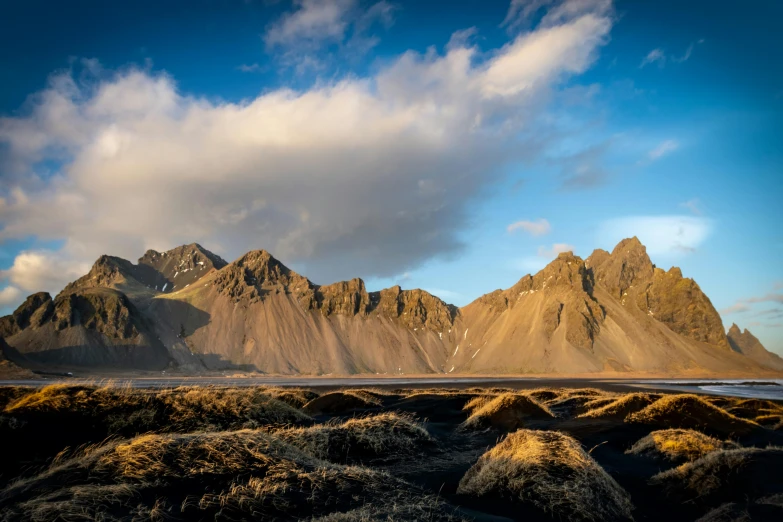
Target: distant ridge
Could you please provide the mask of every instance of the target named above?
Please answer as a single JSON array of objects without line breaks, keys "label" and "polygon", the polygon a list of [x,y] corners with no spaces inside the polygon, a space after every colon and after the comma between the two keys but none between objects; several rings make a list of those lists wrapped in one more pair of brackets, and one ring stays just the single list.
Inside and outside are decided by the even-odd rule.
[{"label": "distant ridge", "polygon": [[47,293],[32,294],[12,315],[0,318],[0,334],[8,343],[5,357],[19,365],[128,370],[176,369],[187,374],[215,370],[244,370],[275,374],[372,374],[475,373],[486,374],[640,372],[655,374],[738,373],[750,374],[783,370],[783,360],[767,351],[747,330],[743,333],[734,325],[726,336],[720,316],[697,284],[675,267],[665,271],[655,266],[636,237],[621,241],[611,253],[598,249],[584,260],[570,252],[563,253],[537,274],[524,276],[508,290],[496,290],[459,309],[422,290],[404,290],[397,286],[369,293],[360,278],[320,286],[285,266],[265,250],[254,250],[229,263],[194,242],[165,252],[147,251],[135,264],[117,257],[101,256],[86,275],[66,286],[53,300]]}]

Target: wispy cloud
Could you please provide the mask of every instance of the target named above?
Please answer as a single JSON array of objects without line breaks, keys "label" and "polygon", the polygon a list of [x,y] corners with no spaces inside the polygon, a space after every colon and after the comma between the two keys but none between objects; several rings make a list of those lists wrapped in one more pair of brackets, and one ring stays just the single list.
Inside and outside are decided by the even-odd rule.
[{"label": "wispy cloud", "polygon": [[262,69],[261,68],[258,63],[255,63],[251,64],[242,64],[237,67],[237,69],[244,73],[256,72]]},{"label": "wispy cloud", "polygon": [[676,140],[669,139],[662,142],[657,146],[648,152],[648,157],[650,161],[654,161],[659,159],[679,149],[680,145]]},{"label": "wispy cloud", "polygon": [[666,60],[666,56],[662,49],[658,48],[652,50],[644,57],[639,66],[640,69],[648,65],[656,63],[661,67],[665,66]]},{"label": "wispy cloud", "polygon": [[[773,284],[773,291],[762,295],[739,299],[732,305],[719,311],[722,314],[727,314],[745,313],[753,310],[753,305],[769,303],[779,304],[783,304],[783,293],[778,292],[781,288],[777,282]],[[777,308],[755,311],[752,316],[768,316],[777,317],[783,314],[783,309]]]},{"label": "wispy cloud", "polygon": [[694,198],[680,204],[680,207],[688,209],[691,213],[697,216],[701,216],[703,213],[702,208],[702,204],[698,198]]},{"label": "wispy cloud", "polygon": [[537,254],[539,257],[551,260],[557,257],[559,253],[567,252],[576,250],[574,246],[566,243],[556,243],[548,247],[542,246],[538,248]]},{"label": "wispy cloud", "polygon": [[712,230],[712,222],[706,218],[686,215],[672,215],[668,216],[632,216],[614,219],[606,221],[599,226],[598,233],[598,243],[606,245],[614,245],[624,238],[636,236],[646,245],[648,253],[653,257],[657,256],[676,257],[694,252],[709,236]]},{"label": "wispy cloud", "polygon": [[534,236],[539,236],[547,234],[551,231],[551,224],[545,219],[542,218],[535,221],[528,221],[524,220],[515,222],[507,226],[507,232],[512,233],[519,230],[523,230]]},{"label": "wispy cloud", "polygon": [[705,39],[699,39],[698,41],[690,43],[682,55],[667,55],[662,48],[656,48],[650,51],[642,60],[638,68],[643,68],[648,65],[657,64],[659,68],[664,68],[668,60],[674,63],[682,63],[690,59],[697,44],[698,45],[704,43]]}]

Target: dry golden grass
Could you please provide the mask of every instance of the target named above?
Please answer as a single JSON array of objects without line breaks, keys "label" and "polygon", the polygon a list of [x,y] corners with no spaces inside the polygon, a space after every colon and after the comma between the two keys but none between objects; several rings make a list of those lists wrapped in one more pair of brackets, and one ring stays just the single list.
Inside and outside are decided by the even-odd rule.
[{"label": "dry golden grass", "polygon": [[390,457],[395,458],[414,453],[424,445],[433,444],[433,439],[423,427],[410,416],[391,413],[382,414],[349,420],[340,424],[332,424],[318,425],[306,428],[292,428],[275,432],[276,436],[293,446],[318,458],[340,463],[355,462],[370,458]]},{"label": "dry golden grass", "polygon": [[578,416],[578,418],[605,419],[623,419],[630,414],[640,411],[655,402],[661,395],[645,393],[631,393],[607,402],[603,399],[585,404],[586,411]]},{"label": "dry golden grass", "polygon": [[519,430],[484,454],[460,481],[457,493],[474,496],[494,495],[532,505],[560,520],[594,521],[632,520],[631,512],[632,508],[629,496],[581,447],[578,441],[559,432],[526,430]]},{"label": "dry golden grass", "polygon": [[472,413],[481,408],[494,399],[498,395],[490,394],[485,395],[477,395],[470,399],[466,402],[462,409],[472,414]]},{"label": "dry golden grass", "polygon": [[527,395],[533,398],[540,403],[546,403],[557,399],[563,396],[563,389],[547,388],[535,388],[537,389],[521,390],[518,392]]},{"label": "dry golden grass", "polygon": [[285,403],[274,399],[260,388],[181,387],[163,390],[145,390],[111,386],[85,386],[51,385],[20,397],[6,406],[3,414],[25,420],[47,420],[57,423],[66,422],[87,422],[103,427],[104,436],[114,434],[132,434],[150,431],[184,431],[250,428],[259,426],[310,423],[311,418]]},{"label": "dry golden grass", "polygon": [[628,416],[626,422],[663,426],[669,428],[687,428],[710,432],[723,435],[744,434],[759,428],[759,425],[754,422],[739,418],[695,395],[687,394],[680,395],[667,395],[641,410]]},{"label": "dry golden grass", "polygon": [[302,410],[308,414],[343,413],[348,412],[352,410],[374,408],[381,406],[381,400],[377,397],[365,391],[348,389],[347,390],[331,392],[320,396],[310,401],[303,406]]},{"label": "dry golden grass", "polygon": [[[197,520],[301,519],[348,511],[384,498],[392,500],[394,504],[425,507],[433,503],[421,491],[384,473],[360,467],[342,466],[320,460],[268,433],[256,430],[242,430],[231,432],[188,434],[148,435],[125,441],[114,441],[98,447],[87,448],[79,455],[57,462],[38,476],[16,482],[0,493],[0,520],[83,520],[128,521],[156,515]],[[438,512],[433,514],[435,520],[451,520],[441,505]]]},{"label": "dry golden grass", "polygon": [[319,394],[309,389],[297,388],[290,388],[270,387],[264,389],[264,392],[271,397],[275,399],[283,402],[295,408],[300,409],[310,401],[320,396]]},{"label": "dry golden grass", "polygon": [[783,465],[783,448],[775,447],[766,448],[748,448],[721,450],[714,451],[696,460],[658,474],[652,477],[651,484],[661,486],[670,496],[675,497],[678,501],[702,503],[708,505],[734,500],[752,500],[780,492],[783,487],[783,479],[779,471]]},{"label": "dry golden grass", "polygon": [[653,432],[636,442],[626,453],[630,454],[645,455],[663,458],[676,463],[688,462],[696,460],[711,452],[726,449],[738,449],[739,445],[730,441],[721,441],[693,430],[675,429],[668,429]]},{"label": "dry golden grass", "polygon": [[553,414],[547,407],[529,396],[511,393],[505,393],[496,397],[479,408],[475,410],[461,426],[461,429],[470,430],[492,428],[514,430],[524,426],[526,420],[531,419],[552,418]]},{"label": "dry golden grass", "polygon": [[750,420],[754,420],[758,417],[762,416],[779,415],[783,415],[783,407],[771,401],[759,399],[745,399],[737,402],[730,406],[723,408],[727,411],[735,416]]},{"label": "dry golden grass", "polygon": [[699,518],[696,522],[750,522],[753,520],[750,514],[745,507],[735,503],[726,503],[710,511],[705,515]]},{"label": "dry golden grass", "polygon": [[0,412],[10,403],[17,400],[26,395],[34,392],[35,388],[23,386],[0,386]]}]

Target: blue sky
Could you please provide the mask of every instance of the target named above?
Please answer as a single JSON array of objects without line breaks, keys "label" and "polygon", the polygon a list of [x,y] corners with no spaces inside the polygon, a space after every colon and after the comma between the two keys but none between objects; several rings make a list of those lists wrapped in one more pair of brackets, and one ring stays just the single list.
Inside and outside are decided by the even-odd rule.
[{"label": "blue sky", "polygon": [[0,33],[0,311],[6,314],[36,289],[54,292],[85,271],[101,252],[136,260],[146,248],[165,249],[194,240],[230,259],[250,249],[266,248],[319,284],[360,275],[372,289],[394,284],[424,288],[459,306],[543,267],[559,250],[571,249],[585,258],[595,247],[610,250],[623,236],[638,235],[659,267],[679,266],[707,292],[728,326],[733,322],[754,332],[767,347],[783,354],[783,209],[783,45],[778,34],[783,2],[689,1],[532,0],[511,2],[212,1],[191,2],[28,2],[5,4]]}]

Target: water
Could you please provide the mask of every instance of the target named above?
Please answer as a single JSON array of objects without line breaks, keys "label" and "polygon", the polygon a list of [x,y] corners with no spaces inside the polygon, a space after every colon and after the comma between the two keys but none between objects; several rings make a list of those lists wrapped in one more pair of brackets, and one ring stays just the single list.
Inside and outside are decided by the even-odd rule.
[{"label": "water", "polygon": [[783,379],[766,379],[762,380],[746,379],[734,379],[718,380],[698,379],[696,380],[660,380],[634,381],[638,385],[667,390],[691,392],[698,392],[716,395],[722,395],[747,398],[754,398],[776,400],[783,400]]}]

